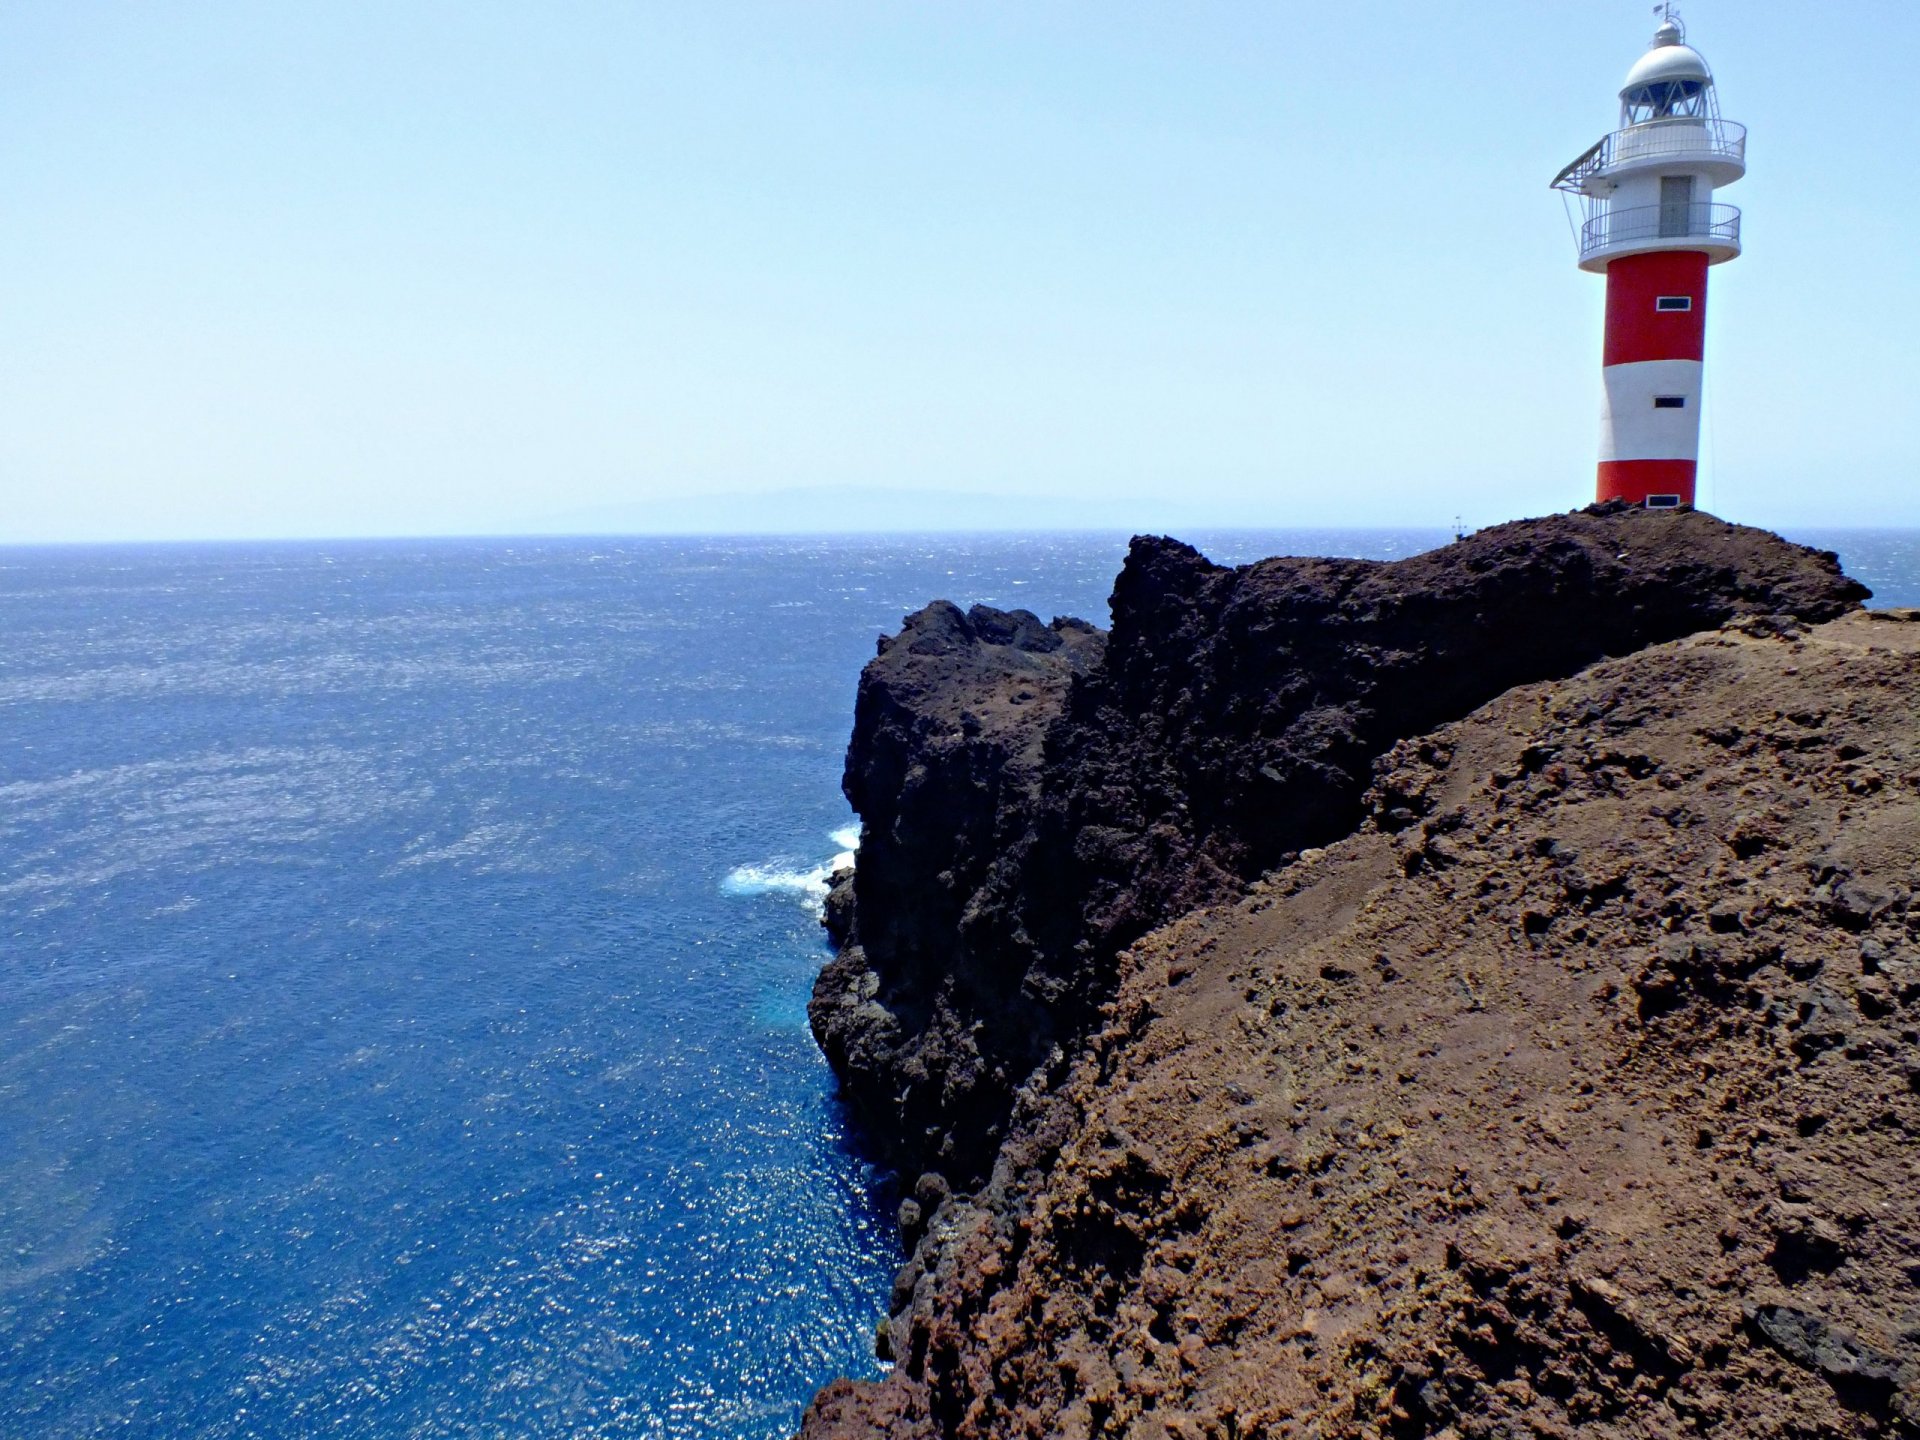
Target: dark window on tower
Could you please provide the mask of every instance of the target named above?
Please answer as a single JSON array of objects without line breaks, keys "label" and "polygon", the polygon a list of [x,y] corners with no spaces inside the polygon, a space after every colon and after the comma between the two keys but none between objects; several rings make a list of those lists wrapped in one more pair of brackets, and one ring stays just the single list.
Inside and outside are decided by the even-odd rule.
[{"label": "dark window on tower", "polygon": [[1656,300],[1656,310],[1662,312],[1683,312],[1690,311],[1692,307],[1692,296],[1680,295],[1682,296],[1659,296]]},{"label": "dark window on tower", "polygon": [[1654,408],[1684,408],[1686,404],[1686,397],[1678,395],[1659,395],[1654,397],[1653,402]]}]

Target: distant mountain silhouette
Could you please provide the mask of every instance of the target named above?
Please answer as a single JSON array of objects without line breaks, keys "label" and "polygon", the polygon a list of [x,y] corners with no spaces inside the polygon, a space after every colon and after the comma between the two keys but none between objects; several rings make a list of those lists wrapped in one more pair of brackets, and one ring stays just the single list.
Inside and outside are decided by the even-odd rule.
[{"label": "distant mountain silhouette", "polygon": [[1154,497],[1097,499],[852,486],[816,486],[761,492],[676,497],[587,508],[531,519],[530,533],[579,534],[855,533],[860,532],[1090,530],[1140,531],[1215,526],[1282,524],[1282,515],[1173,502]]}]

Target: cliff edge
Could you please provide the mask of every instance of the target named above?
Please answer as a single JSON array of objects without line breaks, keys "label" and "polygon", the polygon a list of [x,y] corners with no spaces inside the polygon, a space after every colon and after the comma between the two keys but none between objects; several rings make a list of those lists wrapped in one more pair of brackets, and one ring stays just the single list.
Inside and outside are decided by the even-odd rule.
[{"label": "cliff edge", "polygon": [[1138,541],[1116,588],[1111,636],[1073,622],[932,607],[884,646],[863,679],[847,784],[867,826],[859,871],[836,887],[837,954],[816,991],[813,1022],[855,1102],[902,1163],[930,1162],[901,1218],[909,1246],[882,1342],[899,1363],[884,1382],[829,1386],[808,1415],[807,1437],[1395,1435],[1558,1433],[1916,1434],[1920,1401],[1920,906],[1920,623],[1863,612],[1832,557],[1703,517],[1607,512],[1512,525],[1397,565],[1283,559],[1228,571],[1169,541]]},{"label": "cliff edge", "polygon": [[891,1325],[899,1366],[878,1386],[831,1386],[809,1416],[808,1437],[1693,1435],[1920,1435],[1920,869],[1920,612],[1857,614],[1812,629],[1748,620],[1512,692],[1384,756],[1358,832],[1279,870],[1236,903],[1189,915],[1124,952],[1116,995],[1058,1084],[1025,1092],[990,1182],[969,1203],[943,1202]]},{"label": "cliff edge", "polygon": [[1755,613],[1821,622],[1854,607],[1868,592],[1840,573],[1835,557],[1697,513],[1653,513],[1616,506],[1500,526],[1398,563],[1286,557],[1228,569],[1171,539],[1136,539],[1115,585],[1110,637],[1085,624],[937,603],[910,617],[861,675],[843,788],[863,823],[859,868],[838,884],[828,915],[839,954],[820,976],[809,1011],[814,1032],[858,1113],[896,1166],[967,1189],[991,1167],[1015,1092],[1041,1067],[1062,1065],[1114,988],[1113,957],[1158,924],[1231,896],[1294,853],[1345,835],[1358,823],[1374,760],[1396,742],[1457,718],[1505,690]]}]

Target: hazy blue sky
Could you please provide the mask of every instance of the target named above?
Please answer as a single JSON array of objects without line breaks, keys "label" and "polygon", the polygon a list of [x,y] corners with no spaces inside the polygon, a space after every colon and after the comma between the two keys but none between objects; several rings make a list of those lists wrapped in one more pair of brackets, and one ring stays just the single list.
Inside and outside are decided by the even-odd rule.
[{"label": "hazy blue sky", "polygon": [[[1197,516],[1269,524],[1490,522],[1589,499],[1595,446],[1602,281],[1579,272],[1551,174],[1614,123],[1617,85],[1653,28],[1649,3],[1144,3],[491,3],[7,0],[0,13],[0,540],[508,531],[653,499],[841,485],[1097,499],[1146,525],[1168,501]],[[1703,504],[1760,523],[1920,523],[1920,277],[1912,159],[1920,153],[1920,6],[1695,0],[1682,13],[1719,77],[1725,114],[1751,126],[1750,175],[1724,197],[1746,211],[1746,255],[1713,271]]]}]

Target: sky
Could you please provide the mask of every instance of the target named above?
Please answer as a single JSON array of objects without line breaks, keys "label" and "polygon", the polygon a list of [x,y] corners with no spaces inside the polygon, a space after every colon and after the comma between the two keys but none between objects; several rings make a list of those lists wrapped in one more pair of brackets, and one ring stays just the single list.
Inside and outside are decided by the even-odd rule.
[{"label": "sky", "polygon": [[[927,492],[929,515],[1111,524],[1476,525],[1573,507],[1592,496],[1603,281],[1579,271],[1553,173],[1616,123],[1618,85],[1655,23],[1644,0],[1296,4],[1286,0],[648,2],[339,0],[307,4],[5,0],[0,23],[0,542],[510,533],[641,526],[649,515],[738,530],[794,513],[796,489],[862,510],[882,491]],[[1730,518],[1772,525],[1920,525],[1920,277],[1912,157],[1920,152],[1920,8],[1902,0],[1688,0],[1680,13],[1717,74],[1724,114],[1750,127],[1749,175],[1719,198],[1743,208],[1746,254],[1712,271],[1701,504]]]}]

